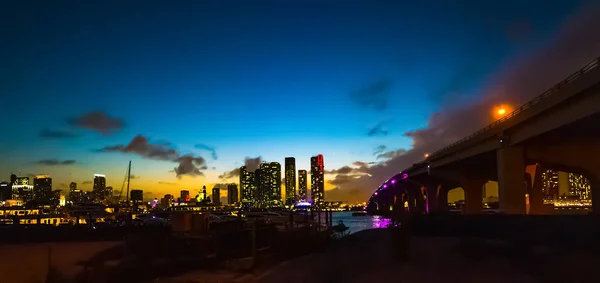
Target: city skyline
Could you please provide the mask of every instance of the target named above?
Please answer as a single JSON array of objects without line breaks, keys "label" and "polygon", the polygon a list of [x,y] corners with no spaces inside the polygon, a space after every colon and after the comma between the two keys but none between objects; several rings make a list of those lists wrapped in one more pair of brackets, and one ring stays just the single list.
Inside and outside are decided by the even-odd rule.
[{"label": "city skyline", "polygon": [[[364,201],[385,180],[434,151],[469,134],[497,118],[490,110],[505,104],[504,114],[596,57],[600,46],[597,36],[597,7],[584,1],[555,2],[537,1],[458,6],[440,0],[427,3],[390,2],[384,7],[367,3],[326,4],[332,9],[313,9],[311,2],[297,6],[293,13],[282,13],[245,3],[233,8],[217,3],[172,4],[167,7],[151,1],[143,6],[127,2],[115,10],[109,4],[71,6],[66,1],[30,9],[20,2],[8,5],[13,12],[0,19],[7,26],[15,26],[7,33],[8,43],[1,47],[4,101],[4,133],[0,139],[0,181],[7,181],[12,172],[20,176],[51,175],[54,189],[68,190],[70,182],[78,183],[78,189],[93,190],[93,174],[105,174],[107,187],[120,188],[130,159],[132,163],[131,190],[142,189],[148,198],[160,198],[166,194],[239,181],[240,166],[265,160],[285,165],[285,157],[296,157],[296,168],[310,171],[310,157],[323,153],[327,162],[324,174],[325,200]],[[127,16],[136,10],[136,19]],[[162,22],[155,19],[164,12]]]}]

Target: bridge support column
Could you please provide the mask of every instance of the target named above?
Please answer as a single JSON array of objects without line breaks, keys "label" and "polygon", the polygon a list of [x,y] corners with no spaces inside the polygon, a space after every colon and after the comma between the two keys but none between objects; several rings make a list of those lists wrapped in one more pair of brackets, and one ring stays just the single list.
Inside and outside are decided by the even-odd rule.
[{"label": "bridge support column", "polygon": [[450,189],[451,189],[449,185],[441,184],[437,189],[437,211],[448,211],[448,193]]},{"label": "bridge support column", "polygon": [[499,189],[500,210],[507,214],[526,214],[526,201],[525,203],[526,186],[524,178],[525,170],[525,166],[524,151],[522,147],[516,146],[499,149],[497,153],[498,185]]},{"label": "bridge support column", "polygon": [[438,205],[439,207],[438,200],[438,192],[439,184],[435,183],[428,183],[430,184],[425,184],[424,186],[426,193],[426,204],[427,212],[430,213],[434,213],[438,211]]},{"label": "bridge support column", "polygon": [[545,215],[554,214],[554,204],[544,204],[544,199],[543,184],[542,175],[545,170],[541,164],[536,164],[538,165],[527,166],[526,170],[532,180],[530,184],[528,184],[529,204],[529,214],[534,215]]},{"label": "bridge support column", "polygon": [[483,212],[482,202],[483,198],[483,185],[488,181],[480,180],[467,180],[460,183],[463,189],[465,194],[465,203],[464,214],[482,214]]}]

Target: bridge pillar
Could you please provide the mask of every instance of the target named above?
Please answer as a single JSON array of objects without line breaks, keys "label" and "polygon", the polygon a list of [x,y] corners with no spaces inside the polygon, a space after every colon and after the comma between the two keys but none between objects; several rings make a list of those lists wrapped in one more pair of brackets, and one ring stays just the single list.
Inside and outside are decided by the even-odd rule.
[{"label": "bridge pillar", "polygon": [[439,207],[438,200],[439,199],[438,194],[439,184],[435,183],[436,184],[428,184],[424,186],[426,191],[426,196],[427,212],[430,213],[434,213],[438,211],[438,205]]},{"label": "bridge pillar", "polygon": [[441,184],[437,189],[437,211],[448,211],[448,193],[451,188],[450,189],[451,186],[445,184]]},{"label": "bridge pillar", "polygon": [[525,198],[526,190],[526,186],[524,178],[525,168],[524,148],[518,146],[517,146],[503,148],[497,151],[497,158],[498,180],[500,210],[507,214],[526,214],[526,203]]},{"label": "bridge pillar", "polygon": [[480,180],[466,180],[461,183],[461,185],[464,191],[465,197],[465,201],[464,214],[482,214],[483,212],[482,202],[483,198],[483,186],[488,181]]},{"label": "bridge pillar", "polygon": [[532,179],[530,184],[528,184],[529,204],[529,214],[534,215],[545,215],[554,214],[554,204],[544,204],[543,202],[545,196],[543,192],[543,184],[542,175],[545,170],[541,164],[535,164],[537,165],[527,166],[526,170],[529,175],[528,177]]}]

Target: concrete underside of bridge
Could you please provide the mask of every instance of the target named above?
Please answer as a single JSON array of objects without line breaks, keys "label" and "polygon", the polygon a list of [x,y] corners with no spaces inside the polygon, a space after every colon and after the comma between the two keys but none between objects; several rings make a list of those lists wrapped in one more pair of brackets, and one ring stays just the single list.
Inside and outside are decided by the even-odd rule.
[{"label": "concrete underside of bridge", "polygon": [[[408,210],[418,213],[435,212],[447,210],[447,195],[449,190],[459,187],[463,188],[465,196],[464,214],[483,214],[482,199],[483,185],[489,181],[498,181],[500,209],[504,214],[554,214],[553,205],[543,204],[542,183],[541,174],[544,170],[549,169],[581,174],[590,180],[591,186],[592,205],[600,208],[600,122],[600,114],[596,114],[519,143],[500,145],[498,149],[432,168],[424,173],[412,175],[406,180],[399,182],[378,197],[378,202],[387,203],[386,209],[403,206],[394,204],[399,200],[408,199]],[[529,209],[527,209],[527,194],[529,198]],[[390,200],[384,201],[386,196],[391,196]],[[599,213],[600,209],[591,209]],[[510,135],[509,131],[504,135]]]}]

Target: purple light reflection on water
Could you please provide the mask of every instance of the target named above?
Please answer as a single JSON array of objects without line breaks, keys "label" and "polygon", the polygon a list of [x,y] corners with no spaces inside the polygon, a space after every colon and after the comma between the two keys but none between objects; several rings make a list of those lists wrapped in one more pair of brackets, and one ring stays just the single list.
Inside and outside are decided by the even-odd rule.
[{"label": "purple light reflection on water", "polygon": [[373,216],[372,223],[372,228],[378,229],[381,228],[386,228],[391,224],[391,220],[388,218],[384,218],[380,216]]},{"label": "purple light reflection on water", "polygon": [[349,227],[349,233],[355,233],[363,230],[383,228],[387,228],[387,226],[391,224],[391,220],[387,218],[380,216],[373,216],[369,215],[363,216],[352,216],[352,212],[333,212],[333,223],[334,225],[338,224],[340,220],[347,226]]}]

